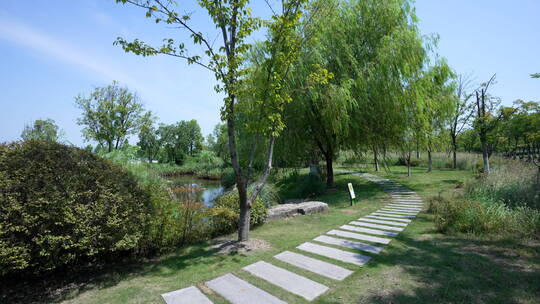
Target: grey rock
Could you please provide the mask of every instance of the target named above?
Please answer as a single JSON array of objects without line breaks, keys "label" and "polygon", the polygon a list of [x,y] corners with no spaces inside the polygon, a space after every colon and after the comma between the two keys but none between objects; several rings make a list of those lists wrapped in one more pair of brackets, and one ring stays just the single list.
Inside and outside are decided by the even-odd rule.
[{"label": "grey rock", "polygon": [[314,201],[308,201],[295,204],[281,204],[273,207],[269,209],[268,213],[267,220],[272,220],[306,214],[319,213],[328,211],[328,204],[322,202]]}]

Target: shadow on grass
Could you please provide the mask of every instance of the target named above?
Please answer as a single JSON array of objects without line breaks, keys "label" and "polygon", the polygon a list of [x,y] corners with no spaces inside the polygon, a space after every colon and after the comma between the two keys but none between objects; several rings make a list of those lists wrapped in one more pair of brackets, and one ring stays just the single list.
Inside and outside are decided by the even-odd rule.
[{"label": "shadow on grass", "polygon": [[[379,264],[395,267],[400,267],[413,281],[411,288],[402,288],[395,286],[382,290],[372,289],[368,294],[360,297],[359,303],[500,303],[539,303],[540,295],[540,262],[538,256],[540,245],[524,246],[507,241],[479,240],[439,235],[429,228],[421,232],[431,236],[424,240],[422,233],[415,239],[403,234],[396,238],[401,242],[386,254],[382,254],[370,267],[375,267]],[[416,220],[425,224],[430,221],[427,217],[420,217]]]},{"label": "shadow on grass", "polygon": [[[205,242],[180,249],[173,253],[149,260],[133,259],[128,259],[114,263],[98,265],[91,265],[74,269],[68,269],[19,281],[2,282],[0,289],[0,303],[57,303],[70,298],[74,293],[79,294],[92,289],[100,289],[114,286],[121,282],[132,278],[149,275],[164,277],[177,275],[177,273],[188,266],[192,267],[200,265],[211,265],[218,264],[225,259],[236,263],[242,254],[232,253],[228,255],[217,255],[218,248],[213,248],[209,242]],[[232,260],[230,256],[238,256]]]}]

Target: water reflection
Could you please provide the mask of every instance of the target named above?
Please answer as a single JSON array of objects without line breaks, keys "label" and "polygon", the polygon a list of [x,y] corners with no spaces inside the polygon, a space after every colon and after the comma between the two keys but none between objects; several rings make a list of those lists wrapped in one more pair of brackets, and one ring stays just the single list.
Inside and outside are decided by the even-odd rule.
[{"label": "water reflection", "polygon": [[209,207],[213,205],[214,200],[224,193],[224,188],[219,181],[198,179],[191,176],[182,176],[169,179],[172,181],[171,189],[180,202],[200,202]]}]

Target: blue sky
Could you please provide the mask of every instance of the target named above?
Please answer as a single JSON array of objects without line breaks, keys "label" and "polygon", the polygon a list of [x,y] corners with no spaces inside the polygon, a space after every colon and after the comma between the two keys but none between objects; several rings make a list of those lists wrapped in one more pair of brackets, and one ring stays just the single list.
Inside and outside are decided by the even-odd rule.
[{"label": "blue sky", "polygon": [[[89,93],[93,87],[106,85],[116,79],[138,93],[144,101],[146,108],[154,112],[162,123],[173,123],[180,120],[198,119],[204,134],[208,134],[219,121],[219,113],[222,97],[214,92],[215,76],[202,68],[168,57],[140,57],[125,53],[117,46],[112,45],[116,37],[135,38],[157,43],[164,37],[178,37],[177,30],[154,24],[144,17],[144,12],[132,7],[115,4],[113,0],[2,0],[0,11],[0,142],[18,139],[24,126],[39,118],[53,118],[65,132],[67,139],[73,144],[84,145],[76,118],[81,114],[74,104],[74,96]],[[467,1],[417,0],[416,5],[422,34],[438,34],[440,38],[438,51],[458,73],[470,73],[477,82],[484,81],[496,72],[498,81],[491,91],[508,105],[517,98],[540,101],[540,80],[530,79],[529,74],[540,71],[540,1],[534,0],[481,0]],[[204,32],[212,36],[216,33],[204,14],[193,6],[194,0],[179,2],[188,4],[185,11],[193,11],[194,23]],[[255,15],[269,14],[262,0],[253,0]]]}]

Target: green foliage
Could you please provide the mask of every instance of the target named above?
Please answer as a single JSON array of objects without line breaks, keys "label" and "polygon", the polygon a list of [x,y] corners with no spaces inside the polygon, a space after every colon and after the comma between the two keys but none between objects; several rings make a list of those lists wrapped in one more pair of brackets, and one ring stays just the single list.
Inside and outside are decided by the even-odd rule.
[{"label": "green foliage", "polygon": [[[219,234],[231,232],[238,228],[239,210],[239,197],[238,192],[235,190],[224,195],[217,199],[213,207],[209,211],[214,233]],[[267,207],[259,196],[252,205],[250,215],[250,226],[253,227],[264,223],[267,215]]]},{"label": "green foliage", "polygon": [[57,142],[62,138],[61,131],[59,131],[59,127],[55,124],[55,121],[51,119],[41,120],[38,119],[34,121],[33,125],[26,125],[23,130],[21,136],[22,140],[38,140],[53,141]]},{"label": "green foliage", "polygon": [[140,188],[135,177],[124,169],[83,150],[47,141],[28,141],[0,146],[0,237],[1,275],[21,271],[38,271],[51,270],[73,263],[95,259],[99,257],[119,255],[123,252],[136,250],[146,235],[148,220],[153,211],[149,193]]},{"label": "green foliage", "polygon": [[278,189],[280,198],[284,200],[289,199],[301,199],[312,198],[325,192],[326,186],[320,176],[313,174],[302,174],[295,170],[293,171],[285,172],[277,174],[273,178]]},{"label": "green foliage", "polygon": [[170,125],[160,125],[157,131],[159,138],[159,144],[162,148],[162,154],[161,152],[160,162],[165,162],[174,163],[178,165],[183,164],[187,156],[193,156],[197,153],[202,150],[203,138],[200,127],[195,119],[188,121],[181,121],[176,124]]},{"label": "green foliage", "polygon": [[83,131],[83,135],[86,140],[95,140],[101,145],[107,148],[108,152],[119,148],[127,142],[127,137],[132,134],[136,134],[146,119],[150,114],[143,115],[144,110],[143,105],[136,94],[129,91],[127,87],[120,87],[116,81],[105,87],[96,87],[88,98],[80,95],[75,98],[76,105],[82,110],[82,117],[77,120],[78,125],[84,126]]},{"label": "green foliage", "polygon": [[466,199],[451,199],[449,200],[439,196],[430,199],[430,211],[435,214],[435,223],[439,231],[444,232],[458,232],[484,235],[503,236],[511,236],[519,238],[540,238],[540,211],[526,207],[511,208],[501,202],[484,202]]}]

